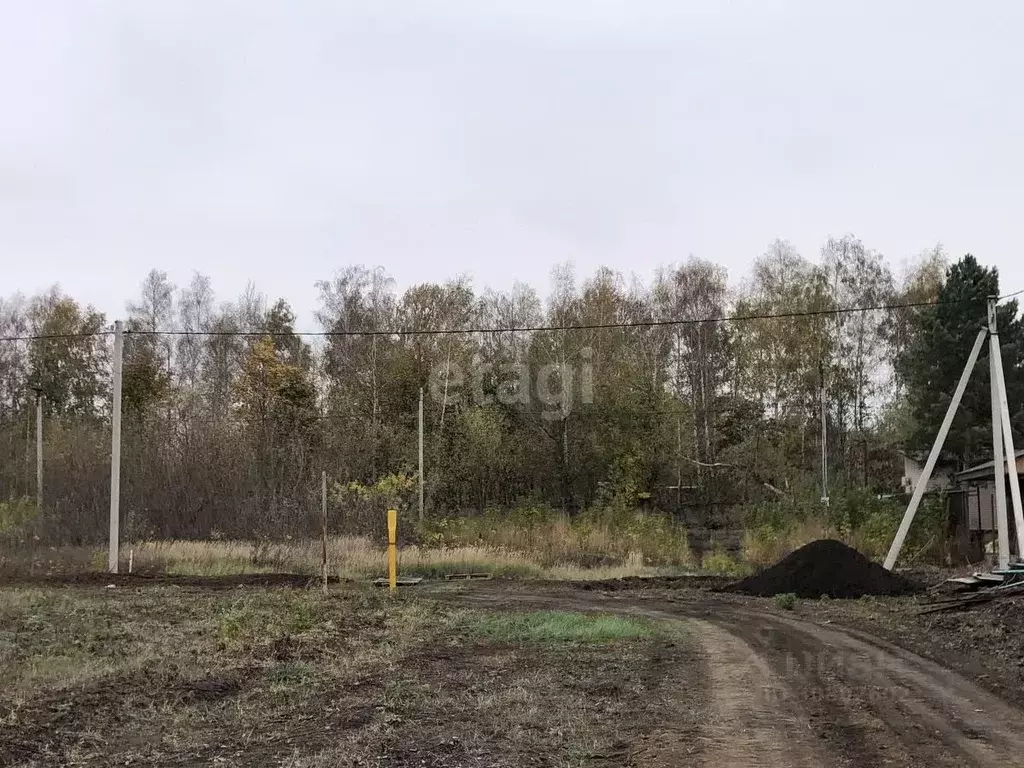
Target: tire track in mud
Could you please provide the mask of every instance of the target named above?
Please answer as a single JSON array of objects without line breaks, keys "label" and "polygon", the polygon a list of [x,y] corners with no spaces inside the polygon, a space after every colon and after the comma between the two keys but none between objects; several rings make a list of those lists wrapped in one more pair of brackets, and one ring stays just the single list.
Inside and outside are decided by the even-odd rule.
[{"label": "tire track in mud", "polygon": [[686,623],[695,628],[708,662],[709,669],[710,719],[702,736],[704,765],[709,767],[726,766],[816,768],[824,764],[825,759],[805,727],[801,730],[801,712],[793,705],[784,683],[745,641],[710,622],[692,619]]},{"label": "tire track in mud", "polygon": [[[710,596],[673,602],[616,595],[517,592],[513,594],[464,594],[460,599],[492,606],[521,605],[616,613],[687,622],[701,645],[707,661],[709,711],[697,737],[700,742],[698,763],[710,768],[773,766],[926,766],[930,768],[1008,768],[1024,766],[1024,713],[950,670],[868,634],[770,614]],[[680,746],[667,743],[650,765],[675,765],[670,752]]]},{"label": "tire track in mud", "polygon": [[678,699],[698,695],[705,698],[705,714],[695,732],[690,707],[681,701],[667,711],[665,721],[657,725],[639,747],[629,764],[649,768],[666,768],[681,765],[698,765],[708,768],[817,768],[830,762],[804,723],[804,715],[788,686],[745,641],[712,622],[617,601],[609,605],[592,597],[578,599],[547,595],[526,595],[522,593],[507,597],[488,594],[462,595],[462,601],[489,607],[551,608],[624,614],[682,624],[695,643],[707,679],[701,689],[675,692]]},{"label": "tire track in mud", "polygon": [[802,683],[801,689],[814,725],[822,737],[842,750],[858,743],[873,754],[873,764],[966,767],[1024,766],[1024,727],[1021,712],[955,673],[896,646],[863,633],[825,627],[811,622],[746,611],[735,613],[724,612],[719,621],[731,631],[746,638],[777,668],[781,668],[786,676]]},{"label": "tire track in mud", "polygon": [[878,693],[866,693],[861,686],[848,681],[848,669],[864,661],[844,654],[840,648],[823,646],[802,635],[782,632],[759,617],[746,616],[741,620],[734,617],[717,616],[715,622],[730,632],[746,638],[759,655],[790,683],[790,695],[797,698],[805,714],[807,728],[821,741],[832,761],[842,766],[887,765],[907,766],[916,764],[914,753],[903,746],[901,740],[893,738],[894,725],[904,721],[905,717],[898,717],[890,724],[874,710],[871,701]]}]

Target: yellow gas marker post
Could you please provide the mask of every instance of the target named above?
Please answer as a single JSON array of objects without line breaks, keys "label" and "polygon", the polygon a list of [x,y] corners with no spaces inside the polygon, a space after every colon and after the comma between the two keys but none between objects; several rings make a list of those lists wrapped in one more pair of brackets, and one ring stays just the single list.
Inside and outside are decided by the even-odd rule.
[{"label": "yellow gas marker post", "polygon": [[388,553],[389,587],[392,592],[397,589],[397,511],[390,508],[387,512],[388,540]]}]

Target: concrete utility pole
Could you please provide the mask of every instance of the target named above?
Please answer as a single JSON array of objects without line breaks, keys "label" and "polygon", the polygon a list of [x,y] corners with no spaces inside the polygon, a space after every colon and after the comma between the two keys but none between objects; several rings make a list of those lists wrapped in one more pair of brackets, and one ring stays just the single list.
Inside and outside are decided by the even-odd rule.
[{"label": "concrete utility pole", "polygon": [[884,567],[891,570],[895,564],[959,405],[971,374],[976,364],[987,337],[989,342],[990,385],[993,444],[993,471],[995,486],[996,516],[999,566],[1002,571],[1008,568],[1010,556],[1009,535],[1006,502],[1006,484],[1009,479],[1016,531],[1018,558],[1024,559],[1024,516],[1016,464],[1016,454],[1012,435],[997,324],[997,297],[991,296],[988,300],[987,325],[980,330],[916,487],[885,561]]},{"label": "concrete utility pole", "polygon": [[422,386],[419,391],[418,422],[418,478],[419,482],[418,493],[418,511],[420,523],[424,518],[424,394]]},{"label": "concrete utility pole", "polygon": [[31,412],[26,408],[27,416],[26,421],[25,444],[24,475],[24,496],[27,497],[31,494],[31,450],[32,445],[31,434],[31,429],[32,423]]},{"label": "concrete utility pole", "polygon": [[36,491],[37,513],[41,513],[43,505],[43,426],[42,389],[39,387],[33,387],[36,395]]},{"label": "concrete utility pole", "polygon": [[885,560],[884,567],[890,571],[894,567],[930,478],[953,420],[962,398],[971,374],[976,364],[989,331],[984,328],[979,331],[946,413],[924,467],[915,487],[913,495]]},{"label": "concrete utility pole", "polygon": [[119,509],[120,491],[121,420],[122,380],[123,332],[122,322],[118,319],[114,324],[113,390],[112,398],[111,468],[108,567],[111,573],[118,574],[119,550],[119,533],[120,513]]},{"label": "concrete utility pole", "polygon": [[1006,498],[1004,451],[1004,442],[1002,438],[1002,427],[999,403],[1000,398],[997,369],[997,361],[1000,357],[1000,353],[996,320],[996,299],[990,298],[988,304],[988,318],[990,370],[990,387],[993,445],[993,470],[995,486],[997,538],[998,542],[998,558],[999,568],[1006,570],[1009,566],[1009,537]]},{"label": "concrete utility pole", "polygon": [[[1024,560],[1024,510],[1022,506],[1016,462],[1016,454],[1012,435],[1001,353],[996,324],[996,307],[998,299],[994,296],[989,298],[990,348],[990,364],[993,398],[993,427],[994,439],[996,435],[995,423],[998,415],[999,431],[1002,441],[1002,451],[996,452],[994,467],[999,465],[999,453],[1005,457],[1005,470],[1009,481],[1016,533],[1017,552],[1018,558]],[[1005,484],[1000,480],[1003,472],[996,470],[994,476],[998,488]],[[1009,546],[1007,542],[1007,562],[1009,559]],[[1005,513],[1005,490],[1004,492],[1004,515]]]},{"label": "concrete utility pole", "polygon": [[321,492],[322,510],[322,568],[323,590],[325,593],[328,588],[328,506],[327,473],[324,469],[322,472]]},{"label": "concrete utility pole", "polygon": [[825,372],[823,364],[820,368],[821,385],[820,392],[821,422],[822,428],[821,442],[822,482],[822,501],[825,506],[829,506],[828,473],[827,428],[827,396],[825,382]]},{"label": "concrete utility pole", "polygon": [[1011,429],[1008,402],[1001,356],[997,354],[995,359],[996,363],[996,375],[999,393],[1002,434],[1007,465],[1007,472],[1009,481],[1016,533],[1018,559],[1024,560],[1024,509],[1021,498],[1016,460],[1016,453]]}]

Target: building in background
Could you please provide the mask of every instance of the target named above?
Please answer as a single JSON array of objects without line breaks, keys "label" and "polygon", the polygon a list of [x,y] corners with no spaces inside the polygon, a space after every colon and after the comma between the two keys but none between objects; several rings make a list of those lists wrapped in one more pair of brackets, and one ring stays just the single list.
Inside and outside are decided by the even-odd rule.
[{"label": "building in background", "polygon": [[[961,552],[974,562],[982,560],[988,544],[996,538],[995,510],[996,480],[993,461],[988,461],[953,474],[955,486],[950,492],[950,518],[954,536],[958,540]],[[1001,475],[1001,481],[1007,484],[1006,494],[1011,552],[1015,549],[1016,537],[1008,475],[1005,466]],[[1024,449],[1019,449],[1015,455],[1019,482],[1024,486]]]},{"label": "building in background", "polygon": [[[939,458],[928,482],[926,489],[926,493],[946,491],[954,487],[954,476],[959,467],[955,458],[941,453]],[[903,460],[903,474],[901,480],[902,491],[908,495],[912,494],[922,474],[927,458],[927,453],[918,453],[898,451]]]}]

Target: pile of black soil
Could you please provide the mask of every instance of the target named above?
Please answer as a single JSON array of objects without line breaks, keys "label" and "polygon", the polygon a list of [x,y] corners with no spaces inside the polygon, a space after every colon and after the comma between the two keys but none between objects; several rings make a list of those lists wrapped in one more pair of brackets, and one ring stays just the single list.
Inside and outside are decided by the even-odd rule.
[{"label": "pile of black soil", "polygon": [[791,593],[803,598],[817,598],[824,596],[835,598],[855,598],[867,595],[907,595],[921,590],[918,585],[870,560],[854,549],[836,540],[818,540],[795,551],[770,568],[744,579],[729,587],[729,591],[761,596]]}]

